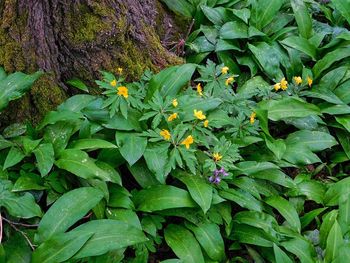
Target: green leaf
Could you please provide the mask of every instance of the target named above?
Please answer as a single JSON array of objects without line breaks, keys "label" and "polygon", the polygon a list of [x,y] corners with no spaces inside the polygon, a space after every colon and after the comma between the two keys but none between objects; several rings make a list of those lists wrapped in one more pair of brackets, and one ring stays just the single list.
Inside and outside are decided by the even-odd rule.
[{"label": "green leaf", "polygon": [[350,115],[347,115],[343,116],[337,116],[335,117],[336,121],[342,125],[349,133],[350,131]]},{"label": "green leaf", "polygon": [[173,186],[167,185],[159,185],[155,186],[151,186],[150,188],[139,191],[134,197],[134,203],[138,211],[150,212],[155,211],[173,208],[190,207],[196,207],[196,203],[192,199],[189,193],[182,189]]},{"label": "green leaf", "polygon": [[333,206],[338,205],[340,198],[342,195],[348,193],[350,188],[350,177],[347,177],[337,182],[330,185],[324,197],[324,202],[326,206]]},{"label": "green leaf", "polygon": [[293,261],[289,258],[287,254],[275,244],[273,244],[273,246],[275,257],[276,262],[281,263],[292,263]]},{"label": "green leaf", "polygon": [[340,197],[339,202],[339,216],[338,218],[340,227],[341,227],[343,233],[347,233],[349,231],[350,225],[350,203],[349,194],[347,193],[345,193]]},{"label": "green leaf", "polygon": [[101,162],[96,162],[88,156],[86,152],[80,150],[72,149],[68,149],[62,151],[60,155],[60,159],[55,162],[55,165],[60,168],[68,171],[76,175],[85,179],[90,179],[97,178],[101,179],[105,181],[109,181],[114,182],[120,184],[120,178],[116,171],[111,167],[105,163]]},{"label": "green leaf", "polygon": [[149,170],[147,166],[143,160],[140,160],[132,166],[128,166],[128,168],[132,175],[140,186],[143,188],[146,188],[153,185],[158,185],[159,183],[156,178],[155,178],[153,173]]},{"label": "green leaf", "polygon": [[294,238],[290,240],[282,242],[281,245],[288,251],[292,253],[297,256],[300,260],[300,262],[310,263],[314,263],[315,261],[313,256],[315,253],[313,246],[311,245],[309,241],[301,237],[297,237],[299,238]]},{"label": "green leaf", "polygon": [[82,94],[78,94],[69,98],[60,105],[58,106],[58,110],[61,111],[66,111],[79,112],[89,105],[92,101],[96,100],[96,97],[91,95]]},{"label": "green leaf", "polygon": [[261,109],[268,111],[268,119],[275,121],[282,120],[287,118],[296,117],[300,118],[301,117],[307,117],[310,115],[321,115],[319,108],[313,104],[307,103],[300,99],[293,97],[285,97],[278,100],[269,100],[263,101],[258,104]]},{"label": "green leaf", "polygon": [[38,146],[41,141],[41,139],[36,140],[32,140],[27,137],[22,137],[23,150],[24,150],[25,155],[27,155],[31,153],[32,153],[33,150]]},{"label": "green leaf", "polygon": [[250,194],[247,192],[240,189],[238,190],[232,189],[228,189],[226,190],[220,191],[220,195],[221,197],[234,202],[241,206],[241,207],[246,208],[250,210],[261,212],[263,210],[263,206],[261,202],[256,199]]},{"label": "green leaf", "polygon": [[330,232],[330,231],[334,224],[337,218],[338,214],[338,210],[333,210],[323,216],[323,221],[320,228],[320,232],[319,236],[320,240],[320,244],[319,242],[321,248],[325,249],[326,247],[328,236]]},{"label": "green leaf", "polygon": [[304,53],[309,56],[314,60],[316,60],[317,52],[316,47],[309,42],[310,41],[302,37],[294,36],[290,36],[292,37],[285,38],[284,40],[280,41],[282,44],[295,49]]},{"label": "green leaf", "polygon": [[211,206],[212,200],[212,195],[213,189],[211,185],[207,183],[207,180],[197,175],[194,175],[186,173],[182,173],[177,175],[176,175],[186,186],[187,187],[190,194],[193,199],[202,209],[205,214],[208,211]]},{"label": "green leaf", "polygon": [[338,224],[337,220],[335,220],[327,238],[326,248],[325,255],[325,262],[333,262],[333,261],[338,255],[339,249],[344,243],[343,236],[340,225]]},{"label": "green leaf", "polygon": [[291,0],[291,4],[294,14],[295,19],[297,23],[300,35],[304,38],[307,39],[311,38],[312,34],[313,34],[312,29],[312,20],[309,13],[308,9],[303,0]]},{"label": "green leaf", "polygon": [[15,184],[12,189],[12,192],[26,191],[31,190],[42,190],[46,189],[45,185],[44,187],[42,178],[38,175],[33,173],[26,173],[21,171],[21,176],[16,180]]},{"label": "green leaf", "polygon": [[239,39],[248,38],[248,27],[245,23],[237,21],[233,21],[231,22],[226,23],[221,27],[220,32],[220,37],[223,39]]},{"label": "green leaf", "polygon": [[42,215],[41,211],[40,206],[36,204],[33,195],[27,192],[23,194],[12,193],[12,183],[9,181],[0,179],[0,207],[5,207],[9,213],[11,215],[15,217],[26,218],[39,217]]},{"label": "green leaf", "polygon": [[46,114],[43,121],[42,121],[38,127],[38,129],[41,129],[49,124],[54,124],[60,121],[75,121],[81,119],[83,119],[83,114],[81,113],[65,110],[63,111],[52,111]]},{"label": "green leaf", "polygon": [[168,152],[169,144],[158,144],[160,145],[148,146],[144,153],[144,158],[148,167],[150,171],[154,173],[155,176],[160,183],[165,184],[166,177],[167,175],[165,172],[165,167],[168,161]]},{"label": "green leaf", "polygon": [[23,160],[25,156],[23,153],[19,148],[15,147],[11,147],[11,148],[6,158],[3,166],[3,170],[4,170],[13,166],[17,164]]},{"label": "green leaf", "polygon": [[94,233],[79,233],[78,235],[75,233],[69,233],[63,234],[56,235],[51,238],[40,245],[34,252],[32,256],[32,263],[41,263],[62,262],[66,261],[70,259],[80,250],[93,234]]},{"label": "green leaf", "polygon": [[257,29],[261,30],[271,22],[282,6],[283,2],[284,1],[278,0],[258,0],[253,2],[251,18],[251,20]]},{"label": "green leaf", "polygon": [[164,236],[166,241],[169,246],[180,259],[185,262],[192,263],[205,263],[201,249],[197,241],[189,231],[182,226],[170,224],[164,231]]},{"label": "green leaf", "polygon": [[225,257],[225,250],[224,241],[221,235],[219,226],[213,223],[200,223],[197,225],[191,225],[187,226],[194,234],[196,238],[206,253],[212,260],[221,262]]},{"label": "green leaf", "polygon": [[182,96],[178,101],[181,106],[179,106],[179,108],[183,114],[183,121],[187,121],[195,119],[194,115],[193,114],[194,110],[200,110],[206,113],[211,110],[217,109],[217,108],[222,102],[222,100],[218,98],[206,98],[204,99],[200,97],[196,96]]},{"label": "green leaf", "polygon": [[271,247],[274,245],[273,244],[270,240],[269,236],[263,231],[257,228],[249,226],[250,225],[241,225],[237,224],[236,227],[233,228],[232,233],[232,237],[236,240],[237,240],[241,243],[249,244],[264,247]]},{"label": "green leaf", "polygon": [[0,79],[0,111],[2,110],[8,105],[9,101],[20,98],[25,93],[42,74],[42,72],[37,72],[31,75],[28,75],[21,72],[16,72],[14,73]]},{"label": "green leaf", "polygon": [[226,13],[226,9],[222,8],[223,7],[213,8],[206,5],[201,5],[200,7],[206,17],[215,25],[221,25],[227,20]]},{"label": "green leaf", "polygon": [[83,91],[88,92],[89,92],[87,85],[82,81],[80,79],[74,78],[72,79],[67,81],[67,85],[68,84]]},{"label": "green leaf", "polygon": [[184,86],[190,81],[195,70],[198,65],[192,64],[183,64],[185,65],[171,67],[162,71],[156,75],[150,80],[149,85],[147,92],[146,101],[152,98],[153,94],[158,90],[162,96],[175,96],[181,89]]},{"label": "green leaf", "polygon": [[116,138],[117,144],[119,147],[120,153],[129,164],[131,166],[134,164],[141,158],[145,151],[147,144],[147,138],[138,136],[137,134],[129,133],[116,132]]},{"label": "green leaf", "polygon": [[301,217],[300,218],[301,224],[301,228],[303,229],[311,223],[313,219],[319,215],[320,214],[328,208],[317,208],[319,209],[315,209],[305,214]]},{"label": "green leaf", "polygon": [[1,261],[1,251],[0,254],[0,262],[3,263],[30,263],[31,261],[31,256],[32,252],[27,242],[23,236],[20,233],[16,232],[18,233],[11,234],[10,239],[3,243],[3,247],[5,251],[6,256],[5,261]]},{"label": "green leaf", "polygon": [[2,150],[10,147],[14,145],[13,142],[9,141],[5,139],[4,138],[4,137],[0,135],[0,150]]},{"label": "green leaf", "polygon": [[68,233],[75,233],[76,235],[80,235],[80,233],[93,233],[93,235],[79,251],[78,253],[74,255],[73,259],[76,259],[94,256],[101,255],[114,250],[134,245],[148,241],[143,232],[139,229],[129,224],[120,221],[114,220],[102,219],[104,220],[96,220],[90,221],[84,224],[79,226],[70,232]]},{"label": "green leaf", "polygon": [[37,165],[39,170],[42,177],[46,176],[50,171],[53,165],[54,161],[54,151],[53,147],[51,143],[45,143],[47,144],[42,144],[37,147],[34,151],[35,156],[37,161]]},{"label": "green leaf", "polygon": [[73,141],[73,143],[69,145],[69,148],[71,148],[83,150],[105,149],[112,148],[117,148],[117,146],[116,145],[105,140],[89,138],[90,139],[82,139]]},{"label": "green leaf", "polygon": [[313,73],[315,77],[316,78],[320,77],[323,72],[329,68],[332,64],[350,56],[350,47],[342,47],[344,48],[339,48],[326,54],[323,58],[316,63],[313,68]]},{"label": "green leaf", "polygon": [[79,188],[66,193],[57,200],[50,208],[45,214],[39,224],[36,239],[38,242],[42,242],[48,240],[56,234],[65,232],[68,228],[75,224],[75,223],[89,212],[92,208],[96,206],[103,197],[103,193],[99,190],[91,187],[82,187],[84,188]]},{"label": "green leaf", "polygon": [[176,13],[189,18],[192,18],[195,10],[194,6],[193,6],[185,0],[179,0],[175,1],[169,0],[160,0],[165,3],[169,9]]},{"label": "green leaf", "polygon": [[335,9],[340,12],[348,22],[350,25],[350,1],[348,0],[332,0],[333,5],[337,8]]},{"label": "green leaf", "polygon": [[270,196],[272,197],[268,197],[265,201],[266,203],[274,208],[279,211],[280,214],[284,217],[291,227],[300,232],[301,228],[301,225],[298,214],[295,208],[288,201],[283,198],[279,196]]}]

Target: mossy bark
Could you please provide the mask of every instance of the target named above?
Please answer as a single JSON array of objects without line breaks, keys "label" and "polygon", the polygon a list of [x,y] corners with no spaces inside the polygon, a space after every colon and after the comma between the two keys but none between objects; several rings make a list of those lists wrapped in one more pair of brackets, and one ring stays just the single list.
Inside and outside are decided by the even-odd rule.
[{"label": "mossy bark", "polygon": [[2,114],[0,121],[0,127],[13,121],[26,121],[37,122],[48,111],[53,109],[66,98],[76,92],[65,85],[66,81],[74,77],[84,80],[91,81],[99,77],[99,70],[115,71],[117,67],[122,67],[128,80],[136,80],[146,68],[156,71],[169,65],[183,63],[181,59],[162,46],[162,40],[177,39],[180,31],[186,32],[186,28],[179,29],[173,17],[165,10],[158,0],[101,0],[97,1],[85,0],[31,0],[0,0],[0,64],[7,72],[22,71],[30,73],[40,69],[47,73],[36,82],[29,95],[18,102],[11,103],[7,111]]}]

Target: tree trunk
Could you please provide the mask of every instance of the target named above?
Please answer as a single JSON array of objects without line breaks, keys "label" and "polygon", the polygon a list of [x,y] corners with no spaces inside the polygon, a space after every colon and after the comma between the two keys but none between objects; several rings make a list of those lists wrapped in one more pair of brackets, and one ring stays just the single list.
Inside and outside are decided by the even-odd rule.
[{"label": "tree trunk", "polygon": [[50,0],[0,0],[0,65],[8,72],[18,71],[33,72],[37,70],[42,70],[47,73],[37,81],[30,93],[18,102],[11,103],[6,112],[2,114],[0,121],[0,127],[14,120],[19,121],[29,120],[36,123],[45,112],[54,108],[74,91],[68,89],[64,82],[74,77],[91,81],[99,77],[98,70],[105,70],[114,71],[121,66],[129,80],[134,80],[147,68],[156,71],[170,64],[178,64],[182,62],[180,58],[166,50],[161,44],[161,40],[178,39],[178,26],[174,19],[162,6],[157,0]]}]

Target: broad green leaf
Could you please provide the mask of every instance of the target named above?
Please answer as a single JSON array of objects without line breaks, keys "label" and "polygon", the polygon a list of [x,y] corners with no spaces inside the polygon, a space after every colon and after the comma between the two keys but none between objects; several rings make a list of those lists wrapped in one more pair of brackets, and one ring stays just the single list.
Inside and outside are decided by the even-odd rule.
[{"label": "broad green leaf", "polygon": [[292,263],[293,261],[289,258],[287,254],[275,244],[273,244],[273,246],[275,257],[276,262],[281,263]]},{"label": "broad green leaf", "polygon": [[303,117],[307,117],[310,115],[321,115],[319,108],[313,104],[307,103],[302,100],[295,97],[285,97],[278,100],[269,100],[263,101],[258,104],[261,109],[268,111],[268,119],[275,121],[282,120],[286,118],[296,117],[300,118]]},{"label": "broad green leaf", "polygon": [[189,82],[197,66],[194,64],[183,64],[185,65],[171,67],[162,71],[156,75],[152,77],[150,81],[146,98],[146,101],[152,98],[153,94],[158,90],[162,96],[175,96],[180,90],[184,86]]},{"label": "broad green leaf", "polygon": [[192,18],[195,10],[194,6],[191,5],[188,1],[184,0],[179,0],[175,1],[169,0],[160,0],[165,3],[169,9],[176,13],[189,18]]},{"label": "broad green leaf", "polygon": [[283,77],[283,73],[280,68],[280,57],[275,48],[265,42],[259,42],[254,45],[248,44],[248,48],[253,54],[256,60],[258,61],[262,71],[269,76],[270,80],[271,79],[281,80]]},{"label": "broad green leaf", "polygon": [[325,262],[333,262],[333,261],[338,255],[339,248],[344,244],[343,236],[340,225],[339,225],[337,219],[333,224],[332,228],[331,228],[327,238],[325,254]]},{"label": "broad green leaf", "polygon": [[89,105],[92,101],[96,100],[96,97],[91,95],[82,94],[78,94],[69,98],[59,106],[58,105],[58,110],[61,111],[66,111],[79,112]]},{"label": "broad green leaf", "polygon": [[166,177],[167,175],[165,172],[165,167],[168,161],[168,152],[169,144],[158,144],[160,145],[148,146],[144,153],[144,158],[149,169],[155,176],[160,183],[165,184]]},{"label": "broad green leaf", "polygon": [[170,224],[164,231],[164,236],[166,241],[169,246],[174,252],[183,262],[194,263],[205,263],[201,249],[197,241],[191,233],[191,232],[181,226]]},{"label": "broad green leaf", "polygon": [[298,184],[297,188],[299,192],[299,194],[304,195],[307,197],[307,200],[311,200],[319,204],[323,204],[323,201],[326,190],[326,187],[320,182],[312,180],[313,181],[304,181]]},{"label": "broad green leaf", "polygon": [[33,150],[38,146],[41,141],[41,139],[35,140],[33,140],[27,137],[22,137],[23,150],[24,150],[25,155],[27,155],[31,153],[32,153]]},{"label": "broad green leaf", "polygon": [[344,194],[348,193],[350,188],[350,177],[347,177],[337,182],[330,185],[324,197],[324,201],[325,205],[330,206],[334,206],[339,204],[340,197]]},{"label": "broad green leaf", "polygon": [[[14,73],[9,75],[5,77],[2,77],[0,81],[0,111],[4,109],[8,104],[11,100],[17,99],[24,95],[24,93],[30,89],[30,88],[34,83],[42,74],[42,72],[37,72],[31,75],[28,75],[21,72],[16,72]],[[2,76],[4,76],[3,73]]]},{"label": "broad green leaf", "polygon": [[192,199],[189,193],[182,189],[173,186],[167,185],[158,185],[139,191],[134,197],[134,203],[136,207],[139,211],[149,212],[173,208],[190,207],[196,207],[196,203]]},{"label": "broad green leaf", "polygon": [[9,214],[15,217],[24,218],[41,217],[42,213],[39,205],[37,205],[34,198],[31,194],[27,192],[23,194],[12,193],[12,183],[9,181],[0,179],[0,207],[5,207]]},{"label": "broad green leaf", "polygon": [[226,14],[226,9],[225,9],[221,7],[213,8],[209,6],[205,5],[201,5],[200,7],[204,14],[214,25],[219,26],[223,24],[227,19]]},{"label": "broad green leaf", "polygon": [[133,226],[141,230],[142,230],[142,227],[139,219],[137,215],[134,211],[127,209],[113,209],[107,208],[106,213],[108,219],[118,220]]},{"label": "broad green leaf", "polygon": [[120,183],[120,178],[116,171],[111,167],[107,164],[102,162],[96,162],[91,158],[90,158],[86,152],[80,150],[72,149],[68,149],[63,151],[62,151],[60,155],[60,159],[55,162],[55,165],[60,168],[68,171],[76,175],[85,179],[89,179],[98,178],[104,181],[109,181],[117,183]]},{"label": "broad green leaf", "polygon": [[73,141],[72,144],[69,145],[69,148],[71,148],[83,150],[100,149],[117,148],[117,146],[116,145],[105,140],[99,139],[95,139],[89,138],[91,139],[82,139]]},{"label": "broad green leaf", "polygon": [[280,42],[282,43],[282,44],[295,49],[304,53],[309,56],[314,60],[316,60],[317,52],[316,47],[311,44],[308,40],[302,37],[296,36],[293,36],[286,38]]},{"label": "broad green leaf", "polygon": [[220,32],[220,37],[223,39],[241,39],[248,38],[248,27],[245,23],[237,21],[233,21],[231,22],[226,23],[221,27]]},{"label": "broad green leaf", "polygon": [[270,23],[278,12],[281,7],[282,7],[283,1],[279,0],[258,0],[253,2],[251,18],[251,22],[253,22],[256,28],[260,30],[262,29]]},{"label": "broad green leaf", "polygon": [[54,124],[61,121],[76,121],[80,119],[83,119],[83,117],[82,113],[69,111],[70,110],[65,110],[63,111],[52,111],[46,114],[43,120],[38,127],[38,129],[41,129],[50,124]]},{"label": "broad green leaf", "polygon": [[342,47],[328,53],[320,60],[315,64],[313,68],[313,72],[315,77],[316,78],[320,77],[323,72],[329,68],[332,64],[350,56],[350,47]]},{"label": "broad green leaf", "polygon": [[36,158],[38,168],[42,177],[46,176],[50,171],[54,163],[54,151],[53,147],[51,143],[45,143],[47,144],[42,144],[37,147],[34,151],[34,154]]},{"label": "broad green leaf", "polygon": [[306,5],[303,0],[291,0],[291,4],[298,27],[299,31],[299,33],[303,38],[307,39],[311,38],[312,34],[313,34],[312,29],[312,20],[310,16],[310,14]]},{"label": "broad green leaf", "polygon": [[131,166],[134,164],[141,158],[145,151],[147,144],[147,138],[138,136],[138,135],[131,133],[126,133],[116,132],[116,138],[117,144],[119,147],[120,153]]},{"label": "broad green leaf", "polygon": [[74,78],[72,79],[67,81],[67,85],[68,84],[83,91],[88,92],[89,92],[87,85],[82,81],[80,79]]},{"label": "broad green leaf", "polygon": [[247,25],[248,23],[248,21],[250,17],[250,10],[247,8],[244,8],[240,9],[231,9],[231,10],[235,16],[236,16],[246,23]]},{"label": "broad green leaf", "polygon": [[15,147],[11,147],[10,151],[9,151],[4,163],[3,168],[3,170],[7,169],[17,164],[22,161],[25,157],[25,156],[21,150],[19,148]]},{"label": "broad green leaf", "polygon": [[345,193],[340,197],[339,202],[339,214],[338,221],[343,233],[347,233],[349,231],[350,225],[350,198],[349,193]]},{"label": "broad green leaf", "polygon": [[44,138],[45,142],[50,143],[52,143],[53,146],[56,154],[57,154],[64,149],[67,145],[70,138],[75,131],[75,125],[63,122],[60,122],[53,125],[51,125],[45,128]]},{"label": "broad green leaf", "polygon": [[35,251],[32,256],[32,263],[41,263],[62,262],[66,261],[72,258],[84,245],[93,235],[93,233],[80,233],[79,234],[73,233],[61,234],[55,235],[51,238],[40,245]]},{"label": "broad green leaf", "polygon": [[158,185],[159,183],[159,181],[155,178],[153,173],[149,170],[147,166],[143,160],[140,160],[132,166],[128,166],[128,168],[132,175],[140,186],[143,188],[146,188],[153,185]]},{"label": "broad green leaf", "polygon": [[3,263],[30,263],[31,261],[31,253],[32,253],[31,249],[26,240],[21,234],[17,232],[18,233],[13,233],[7,241],[3,243],[3,247],[5,251],[5,261],[1,261],[1,251],[0,254],[0,262]]},{"label": "broad green leaf", "polygon": [[208,256],[213,260],[218,261],[222,261],[225,257],[225,250],[224,241],[221,235],[219,226],[213,223],[201,223],[197,225],[193,225],[187,226],[194,234],[199,243],[202,247]]},{"label": "broad green leaf", "polygon": [[221,197],[234,202],[238,204],[240,206],[247,209],[260,212],[263,210],[263,206],[261,202],[256,199],[250,194],[247,192],[240,189],[237,190],[233,189],[229,189],[225,190],[219,192]]},{"label": "broad green leaf", "polygon": [[314,131],[302,130],[303,131],[299,131],[289,134],[286,140],[285,141],[287,145],[295,145],[300,144],[310,149],[311,151],[316,152],[324,150],[338,144],[334,137],[329,134],[325,132]]},{"label": "broad green leaf", "polygon": [[321,248],[326,249],[326,246],[329,233],[335,222],[337,218],[338,214],[338,210],[333,210],[323,216],[323,220],[320,229],[320,233],[319,235],[320,243],[319,243]]},{"label": "broad green leaf", "polygon": [[339,11],[344,17],[348,22],[350,25],[350,1],[348,0],[333,0],[331,1],[335,6],[337,11]]},{"label": "broad green leaf", "polygon": [[9,141],[5,139],[4,138],[4,137],[0,135],[0,150],[2,150],[10,147],[14,145],[13,142]]},{"label": "broad green leaf", "polygon": [[300,260],[300,262],[307,263],[313,263],[315,262],[314,257],[316,253],[315,252],[313,247],[308,240],[305,239],[301,237],[297,237],[299,238],[294,238],[288,241],[285,241],[280,244],[288,251],[292,253],[297,256]]},{"label": "broad green leaf", "polygon": [[298,214],[296,210],[288,201],[283,198],[279,196],[271,196],[273,197],[268,197],[265,201],[266,203],[274,208],[279,211],[280,214],[284,217],[291,227],[300,232],[301,228],[301,225]]},{"label": "broad green leaf", "polygon": [[178,101],[181,106],[179,106],[179,108],[183,114],[183,121],[187,121],[195,119],[194,115],[193,114],[194,110],[200,110],[207,114],[207,112],[216,109],[222,102],[222,100],[218,98],[206,98],[204,99],[200,97],[196,96],[182,96]]},{"label": "broad green leaf", "polygon": [[301,228],[303,229],[311,223],[313,219],[319,215],[320,214],[328,208],[319,208],[314,210],[313,210],[305,214],[301,217],[300,218],[301,224]]},{"label": "broad green leaf", "polygon": [[242,225],[236,224],[236,227],[233,228],[232,233],[232,237],[236,240],[237,240],[241,243],[249,244],[264,247],[271,247],[273,246],[273,242],[271,242],[270,237],[263,231],[257,228],[249,226],[250,225]]},{"label": "broad green leaf", "polygon": [[347,115],[343,116],[337,116],[335,117],[336,121],[342,125],[349,133],[350,131],[350,115]]},{"label": "broad green leaf", "polygon": [[190,194],[193,199],[202,209],[205,214],[209,209],[211,205],[212,201],[212,195],[213,189],[211,185],[207,183],[207,179],[197,176],[199,175],[194,175],[186,173],[182,173],[177,175],[177,176],[186,186],[187,187]]},{"label": "broad green leaf", "polygon": [[291,178],[278,169],[268,169],[260,171],[250,174],[251,177],[256,178],[257,178],[269,181],[285,187],[291,188],[295,187],[295,184]]},{"label": "broad green leaf", "polygon": [[103,198],[103,194],[100,190],[90,187],[85,187],[81,188],[78,188],[67,193],[60,197],[50,208],[45,214],[39,224],[36,239],[38,242],[42,242],[48,240],[56,234],[65,232],[68,228],[75,224],[75,223],[89,212],[93,207],[97,205],[99,201]]},{"label": "broad green leaf", "polygon": [[43,182],[42,178],[38,175],[33,173],[26,173],[21,171],[21,175],[16,181],[12,189],[12,192],[26,191],[31,190],[43,190],[47,188],[48,187],[43,186]]},{"label": "broad green leaf", "polygon": [[81,233],[93,233],[93,235],[79,251],[73,258],[76,259],[100,255],[104,254],[107,252],[145,242],[148,240],[144,234],[141,230],[129,224],[120,221],[114,220],[102,219],[104,220],[96,220],[90,221],[84,224],[79,226],[73,230],[68,233],[80,234]]}]

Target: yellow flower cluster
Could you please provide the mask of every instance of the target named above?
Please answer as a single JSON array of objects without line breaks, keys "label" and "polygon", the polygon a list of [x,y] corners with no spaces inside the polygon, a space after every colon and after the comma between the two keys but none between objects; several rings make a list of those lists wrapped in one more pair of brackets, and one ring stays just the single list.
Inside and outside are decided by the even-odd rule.
[{"label": "yellow flower cluster", "polygon": [[217,153],[214,153],[213,156],[214,161],[216,162],[220,161],[223,157],[224,156],[220,155],[217,151]]},{"label": "yellow flower cluster", "polygon": [[195,143],[194,142],[194,140],[192,136],[193,135],[190,135],[184,139],[181,143],[181,145],[185,145],[186,149],[189,149],[191,144]]},{"label": "yellow flower cluster", "polygon": [[[288,87],[288,83],[284,77],[279,83],[274,84],[274,88],[276,92],[277,91],[281,89],[284,90],[286,90]],[[303,83],[303,79],[299,76],[294,76],[293,79],[296,85],[301,85]],[[312,77],[311,79],[308,75],[307,80],[308,86],[311,87],[313,82]]]},{"label": "yellow flower cluster", "polygon": [[221,69],[221,73],[224,75],[226,75],[228,73],[229,69],[227,66],[225,66]]},{"label": "yellow flower cluster", "polygon": [[252,112],[250,116],[250,124],[254,124],[255,123],[256,113],[254,112]]},{"label": "yellow flower cluster", "polygon": [[170,140],[171,136],[170,132],[168,130],[164,129],[160,132],[160,135],[166,140]]},{"label": "yellow flower cluster", "polygon": [[234,77],[230,77],[226,79],[225,84],[227,86],[228,86],[234,82]]},{"label": "yellow flower cluster", "polygon": [[178,119],[178,114],[176,113],[174,113],[170,115],[167,120],[170,122],[176,119],[177,117]]},{"label": "yellow flower cluster", "polygon": [[198,83],[196,89],[197,89],[197,93],[201,96],[203,96],[203,92],[202,94],[203,90],[202,87],[200,83]]},{"label": "yellow flower cluster", "polygon": [[120,86],[119,88],[118,86],[118,90],[117,94],[120,96],[122,96],[126,99],[127,99],[129,95],[128,94],[128,88],[124,86]]}]

